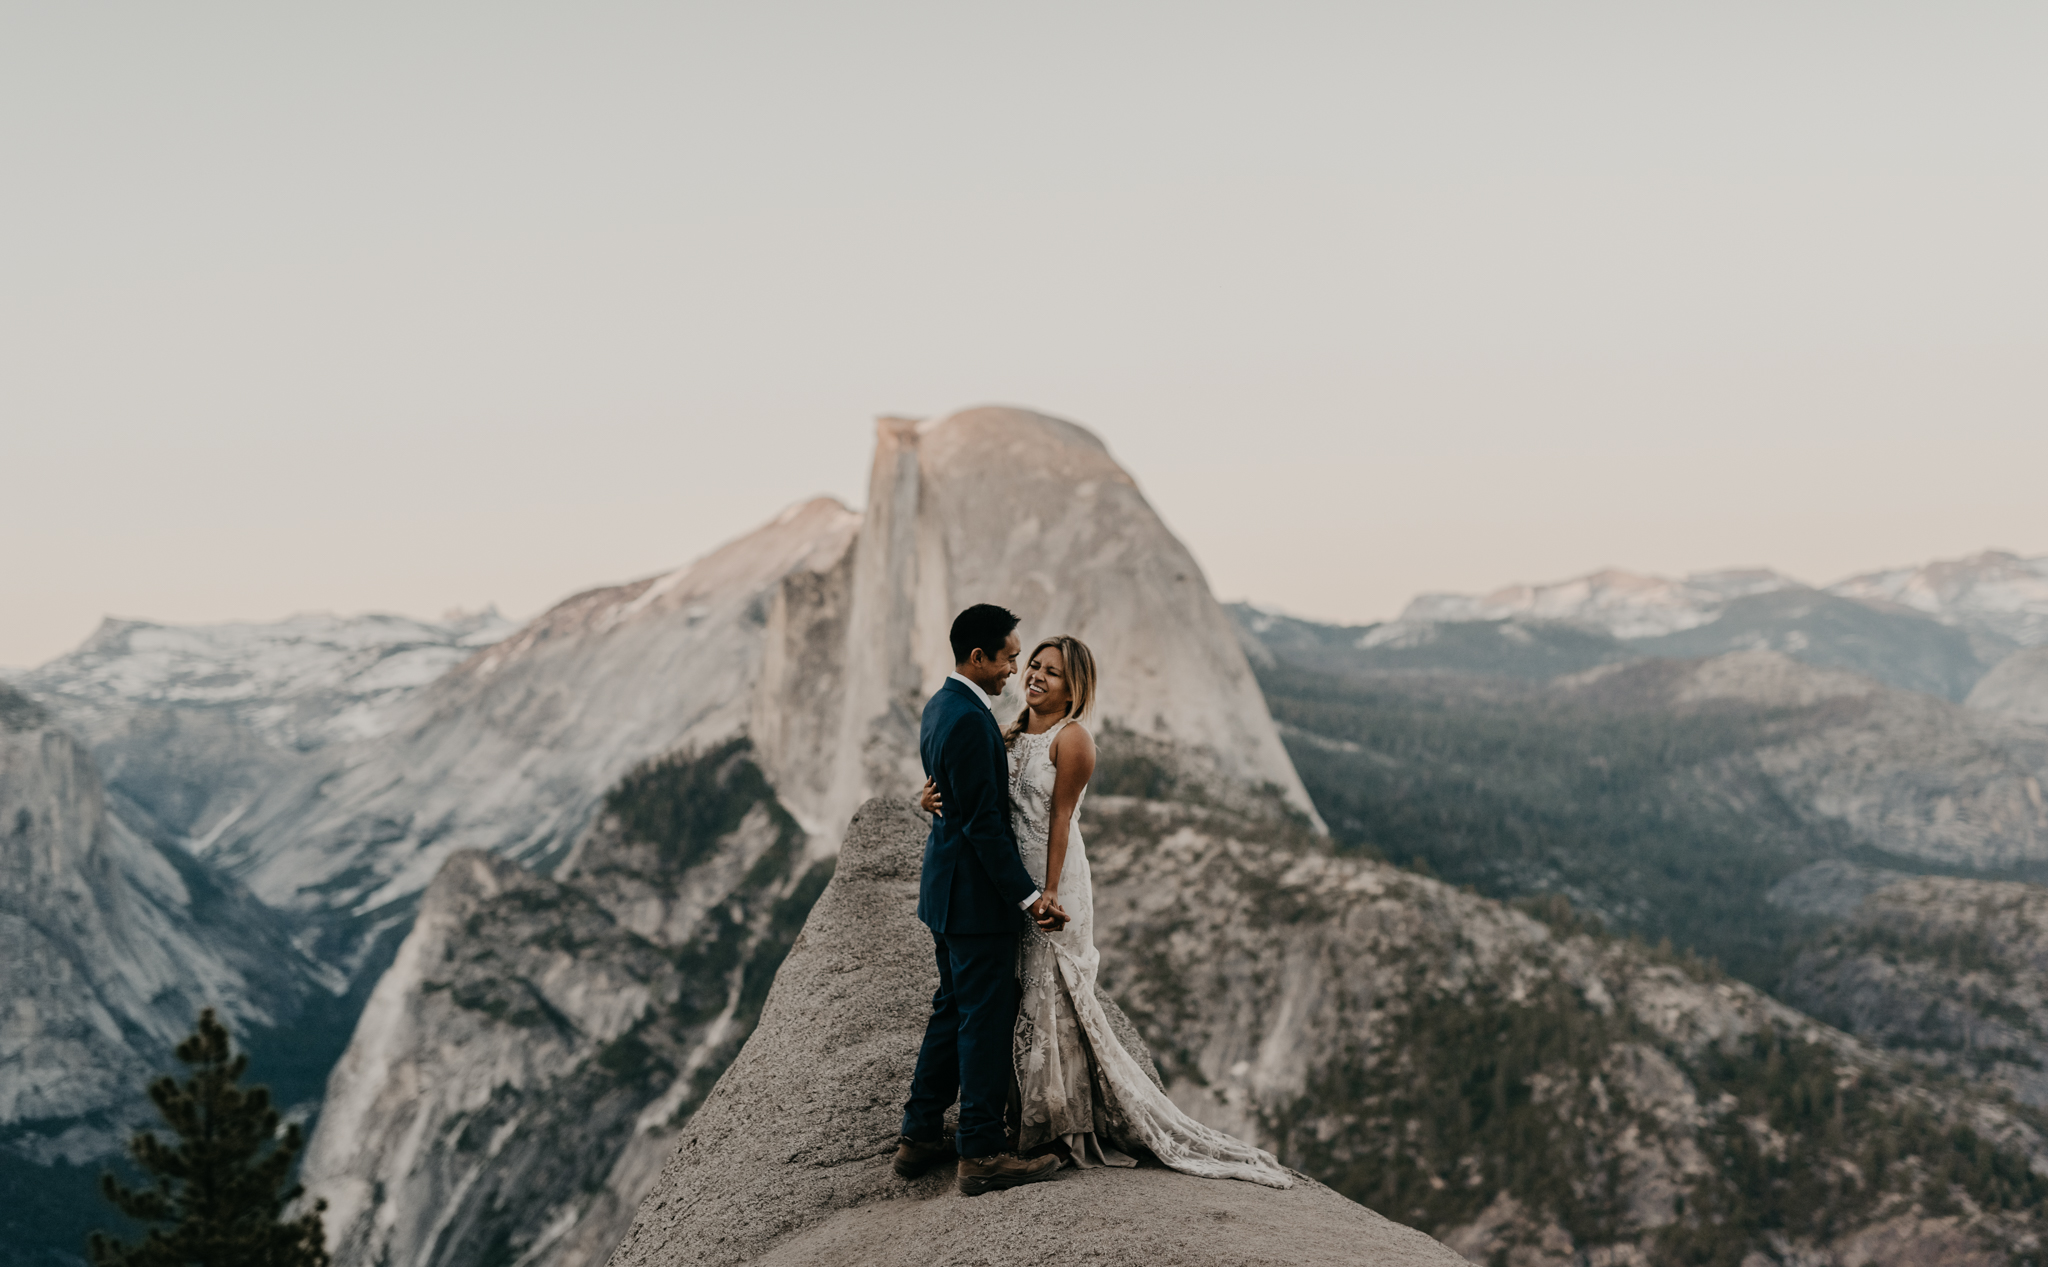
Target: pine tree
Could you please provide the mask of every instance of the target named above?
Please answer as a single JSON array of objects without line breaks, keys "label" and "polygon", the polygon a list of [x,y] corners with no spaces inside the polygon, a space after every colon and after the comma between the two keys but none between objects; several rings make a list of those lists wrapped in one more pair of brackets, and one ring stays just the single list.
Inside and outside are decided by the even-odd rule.
[{"label": "pine tree", "polygon": [[286,1221],[285,1208],[303,1194],[301,1186],[286,1183],[304,1138],[297,1123],[279,1132],[280,1118],[265,1087],[239,1088],[249,1057],[233,1052],[228,1031],[209,1008],[200,1014],[194,1032],[177,1047],[176,1056],[194,1072],[182,1085],[169,1075],[157,1079],[147,1091],[179,1142],[168,1144],[147,1130],[132,1137],[129,1151],[143,1170],[157,1179],[153,1187],[132,1190],[103,1173],[102,1194],[130,1218],[152,1226],[140,1242],[128,1244],[95,1232],[89,1241],[93,1267],[328,1267],[319,1202],[302,1216]]}]

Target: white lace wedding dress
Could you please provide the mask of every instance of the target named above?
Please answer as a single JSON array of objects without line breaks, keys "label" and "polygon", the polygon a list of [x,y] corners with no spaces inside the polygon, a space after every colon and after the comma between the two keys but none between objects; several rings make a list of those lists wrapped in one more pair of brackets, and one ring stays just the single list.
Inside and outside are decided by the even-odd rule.
[{"label": "white lace wedding dress", "polygon": [[[1028,927],[1019,948],[1020,1007],[1013,1048],[1021,1106],[1021,1149],[1027,1151],[1056,1139],[1065,1142],[1075,1166],[1133,1166],[1137,1163],[1118,1148],[1143,1146],[1169,1167],[1197,1176],[1240,1179],[1278,1188],[1291,1187],[1291,1179],[1270,1154],[1187,1117],[1167,1097],[1120,1043],[1094,993],[1099,959],[1093,940],[1092,882],[1080,828],[1078,799],[1059,885],[1060,902],[1072,919],[1060,933]],[[1024,866],[1041,886],[1046,875],[1055,770],[1049,755],[1053,739],[1067,723],[1063,720],[1041,735],[1018,735],[1009,754],[1014,829]]]}]

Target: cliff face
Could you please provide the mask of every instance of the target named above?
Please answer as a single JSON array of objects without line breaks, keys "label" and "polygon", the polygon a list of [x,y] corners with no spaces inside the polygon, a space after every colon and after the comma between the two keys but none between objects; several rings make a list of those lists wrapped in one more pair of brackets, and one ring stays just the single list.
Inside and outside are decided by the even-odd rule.
[{"label": "cliff face", "polygon": [[213,849],[268,902],[339,922],[326,951],[345,965],[359,965],[376,930],[408,921],[412,902],[448,857],[463,849],[478,849],[545,865],[559,861],[591,821],[604,790],[641,761],[679,748],[709,746],[741,732],[760,705],[755,695],[785,580],[813,588],[845,559],[858,521],[838,503],[823,499],[793,508],[771,523],[672,573],[572,597],[408,699],[384,737],[330,751],[321,764],[273,788]]},{"label": "cliff face", "polygon": [[1205,1264],[1456,1264],[1458,1256],[1418,1233],[1391,1223],[1308,1179],[1287,1191],[1188,1177],[1152,1166],[1135,1171],[1069,1171],[1050,1183],[970,1199],[959,1196],[945,1169],[906,1185],[889,1168],[901,1106],[935,981],[928,935],[912,917],[924,819],[904,804],[874,801],[861,809],[845,839],[835,879],[814,907],[770,994],[758,1031],[692,1119],[612,1261],[620,1267],[686,1262],[726,1264],[1035,1263],[1049,1260]]},{"label": "cliff face", "polygon": [[780,804],[739,741],[703,754],[653,764],[624,779],[558,879],[540,877],[505,859],[467,850],[446,863],[424,897],[418,919],[374,993],[330,1085],[326,1111],[304,1163],[307,1187],[330,1201],[329,1234],[340,1262],[468,1265],[486,1261],[582,1265],[600,1260],[617,1239],[685,1121],[751,1030],[770,980],[831,865],[805,863],[803,832]]},{"label": "cliff face", "polygon": [[[1071,423],[1017,409],[981,407],[929,424],[883,420],[857,558],[849,620],[847,689],[833,807],[844,817],[869,794],[904,795],[921,781],[914,740],[918,709],[953,666],[946,636],[954,613],[975,602],[997,602],[1018,613],[1023,643],[1063,631],[1083,638],[1096,655],[1100,688],[1094,727],[1113,743],[1119,733],[1171,746],[1178,760],[1242,787],[1271,788],[1293,810],[1313,818],[1315,812],[1271,721],[1229,616],[1214,599],[1195,560],[1148,506],[1131,478],[1093,435]],[[1023,708],[1016,680],[995,708],[1006,720]]]},{"label": "cliff face", "polygon": [[291,1020],[306,997],[319,989],[316,970],[293,950],[277,920],[227,882],[187,858],[139,839],[108,814],[100,776],[89,754],[38,705],[0,685],[0,963],[5,963],[6,990],[0,998],[0,1148],[33,1162],[94,1160],[118,1149],[129,1126],[149,1113],[143,1089],[203,1007],[216,1007],[242,1027],[269,1027]]}]

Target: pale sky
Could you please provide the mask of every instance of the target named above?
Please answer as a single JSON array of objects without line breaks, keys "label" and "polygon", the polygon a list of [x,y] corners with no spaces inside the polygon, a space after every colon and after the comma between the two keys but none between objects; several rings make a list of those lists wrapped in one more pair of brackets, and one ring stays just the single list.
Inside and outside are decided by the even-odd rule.
[{"label": "pale sky", "polygon": [[1614,566],[1661,573],[1768,564],[1813,581],[1995,546],[2048,554],[2048,8],[2028,2],[1198,4],[53,4],[0,1],[0,665],[28,666],[69,649],[107,613],[172,621],[277,618],[298,610],[438,612],[491,602],[522,617],[575,590],[672,567],[820,491],[861,502],[876,415],[1020,403],[1094,428],[1202,561],[1216,592],[1348,622],[1390,617],[1418,590],[1477,590]]}]

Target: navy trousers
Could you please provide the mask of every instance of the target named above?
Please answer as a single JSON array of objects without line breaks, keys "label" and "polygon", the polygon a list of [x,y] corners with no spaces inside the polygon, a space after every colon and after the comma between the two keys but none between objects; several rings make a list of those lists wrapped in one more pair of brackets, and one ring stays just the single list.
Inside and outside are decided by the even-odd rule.
[{"label": "navy trousers", "polygon": [[1001,1152],[1008,1141],[1003,1121],[1013,1068],[1012,1046],[1018,999],[1016,976],[1017,934],[967,935],[933,933],[939,980],[905,1108],[901,1134],[917,1140],[934,1141],[941,1137],[943,1116],[957,1094],[960,1104],[956,1149],[963,1157],[982,1157]]}]

